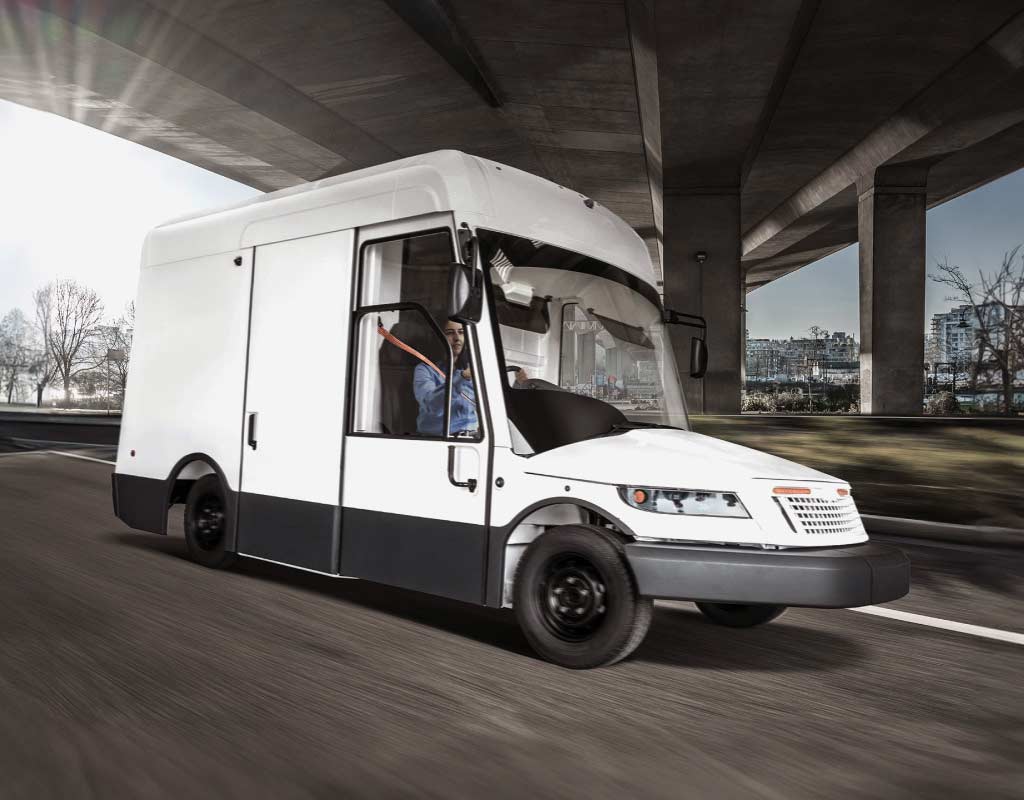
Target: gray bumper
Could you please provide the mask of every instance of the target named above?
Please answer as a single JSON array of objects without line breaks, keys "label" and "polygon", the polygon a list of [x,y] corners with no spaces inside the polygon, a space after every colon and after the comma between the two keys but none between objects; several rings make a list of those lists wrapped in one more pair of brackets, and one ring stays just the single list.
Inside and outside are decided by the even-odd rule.
[{"label": "gray bumper", "polygon": [[778,550],[757,550],[712,546],[635,543],[626,545],[626,555],[636,578],[641,595],[655,598],[734,603],[835,608],[864,606],[898,599],[909,592],[910,565],[906,555],[892,546],[869,542],[853,546]]}]

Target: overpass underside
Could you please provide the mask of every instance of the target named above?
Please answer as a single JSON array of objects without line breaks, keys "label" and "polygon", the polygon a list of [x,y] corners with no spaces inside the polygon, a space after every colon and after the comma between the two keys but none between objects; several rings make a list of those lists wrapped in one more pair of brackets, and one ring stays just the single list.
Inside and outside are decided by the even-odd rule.
[{"label": "overpass underside", "polygon": [[[662,271],[666,304],[708,317],[712,368],[704,382],[684,382],[692,410],[734,413],[739,407],[744,341],[743,294],[859,240],[860,244],[863,412],[920,413],[924,330],[925,210],[1024,166],[1024,0],[858,0],[775,0],[771,3],[730,0],[226,0],[78,1],[4,0],[0,20],[0,97],[77,120],[267,191],[419,153],[454,147],[525,169],[586,194],[624,217],[643,236]],[[683,336],[675,345],[685,374],[689,342]]]}]

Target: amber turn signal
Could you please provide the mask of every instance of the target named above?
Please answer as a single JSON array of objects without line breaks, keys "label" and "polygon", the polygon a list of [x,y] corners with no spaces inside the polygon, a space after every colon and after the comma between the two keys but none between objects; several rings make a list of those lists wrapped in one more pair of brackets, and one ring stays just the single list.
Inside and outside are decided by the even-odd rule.
[{"label": "amber turn signal", "polygon": [[633,492],[633,498],[634,502],[638,504],[642,504],[646,502],[648,498],[647,492],[642,489],[635,489]]},{"label": "amber turn signal", "polygon": [[850,495],[850,490],[842,488],[837,488],[837,494],[841,497],[846,497]]},{"label": "amber turn signal", "polygon": [[775,487],[772,493],[779,495],[811,495],[811,489],[806,487]]}]

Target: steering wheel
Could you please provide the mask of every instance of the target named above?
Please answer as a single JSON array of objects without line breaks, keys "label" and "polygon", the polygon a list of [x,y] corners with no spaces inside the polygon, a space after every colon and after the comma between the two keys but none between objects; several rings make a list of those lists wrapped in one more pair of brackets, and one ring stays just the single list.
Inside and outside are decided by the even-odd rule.
[{"label": "steering wheel", "polygon": [[[541,389],[559,391],[566,391],[561,387],[548,381],[538,378],[529,378],[520,384],[521,387],[532,390]],[[505,371],[510,374],[519,372],[522,368],[517,366],[506,366]]]},{"label": "steering wheel", "polygon": [[[531,384],[533,380],[528,379],[523,382],[515,381],[513,384],[513,388],[537,388]],[[523,368],[518,366],[510,365],[505,366],[505,372],[508,374],[518,374]]]}]

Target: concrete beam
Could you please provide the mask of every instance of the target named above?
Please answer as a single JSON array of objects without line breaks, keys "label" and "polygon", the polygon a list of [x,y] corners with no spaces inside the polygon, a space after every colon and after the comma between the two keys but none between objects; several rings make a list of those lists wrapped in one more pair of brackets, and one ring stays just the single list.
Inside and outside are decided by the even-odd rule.
[{"label": "concrete beam", "polygon": [[[48,12],[163,67],[286,127],[344,159],[349,170],[398,158],[399,154],[377,139],[292,86],[168,13],[147,4],[122,0],[84,0],[72,4],[56,3],[46,5]],[[135,92],[146,92],[145,86],[135,83]]]},{"label": "concrete beam", "polygon": [[386,0],[388,6],[443,57],[469,86],[491,107],[499,108],[502,104],[494,87],[494,82],[488,75],[480,57],[468,36],[463,33],[450,10],[442,0]]},{"label": "concrete beam", "polygon": [[925,318],[925,253],[927,169],[909,167],[880,169],[869,179],[858,184],[859,234],[861,360],[861,413],[880,415],[920,415],[922,410]]},{"label": "concrete beam", "polygon": [[[779,254],[791,244],[783,234],[817,208],[884,165],[899,162],[917,144],[944,125],[970,115],[989,90],[1013,81],[1024,68],[1024,11],[1017,14],[879,126],[792,195],[743,235],[743,256],[760,260]],[[976,129],[976,141],[993,134],[992,121]],[[1004,128],[1013,125],[1017,118],[1011,114],[1004,118]],[[962,147],[971,144],[963,140],[967,132],[961,131],[957,139]]]},{"label": "concrete beam", "polygon": [[650,196],[653,223],[647,230],[637,227],[638,232],[648,244],[655,266],[660,270],[664,262],[664,243],[663,174],[660,102],[658,88],[658,65],[654,5],[654,0],[627,0],[626,9],[638,109]]},{"label": "concrete beam", "polygon": [[783,96],[802,49],[807,38],[820,5],[820,0],[802,0],[796,12],[788,40],[783,51],[766,99],[748,145],[741,169],[740,184],[745,184],[755,161],[761,150],[766,136]]},{"label": "concrete beam", "polygon": [[[743,359],[742,275],[740,265],[740,196],[738,189],[734,192],[688,193],[665,191],[665,256],[664,284],[666,305],[682,312],[702,315],[706,318],[709,367],[704,380],[689,379],[689,341],[693,331],[680,326],[671,326],[672,344],[689,411],[700,414],[739,414]],[[706,262],[698,263],[697,252],[706,253]]]}]

